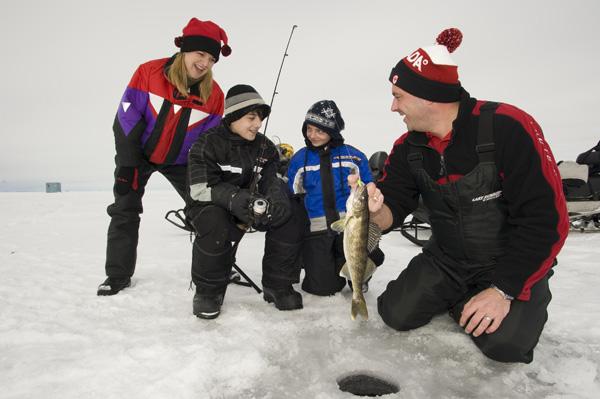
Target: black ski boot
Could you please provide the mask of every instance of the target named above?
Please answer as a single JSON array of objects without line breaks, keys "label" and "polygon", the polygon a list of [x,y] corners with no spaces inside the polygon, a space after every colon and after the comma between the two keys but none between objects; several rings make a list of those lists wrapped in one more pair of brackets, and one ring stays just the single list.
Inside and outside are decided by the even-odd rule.
[{"label": "black ski boot", "polygon": [[303,307],[302,297],[300,293],[294,290],[291,284],[286,287],[271,288],[263,285],[263,299],[269,303],[274,303],[277,309],[282,310],[289,310],[302,309]]},{"label": "black ski boot", "polygon": [[108,296],[117,294],[121,290],[130,286],[131,285],[131,281],[130,277],[109,277],[98,287],[97,294],[99,296]]},{"label": "black ski boot", "polygon": [[224,294],[202,294],[197,291],[194,296],[193,303],[193,314],[199,318],[206,319],[213,319],[219,316],[224,297]]}]

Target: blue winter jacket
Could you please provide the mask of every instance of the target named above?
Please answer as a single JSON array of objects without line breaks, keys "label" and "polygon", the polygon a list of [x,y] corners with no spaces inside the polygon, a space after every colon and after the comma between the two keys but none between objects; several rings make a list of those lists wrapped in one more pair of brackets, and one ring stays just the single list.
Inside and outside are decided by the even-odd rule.
[{"label": "blue winter jacket", "polygon": [[[320,166],[320,159],[318,151],[304,147],[294,154],[290,162],[287,174],[288,178],[288,185],[294,194],[305,194],[304,203],[310,219],[310,231],[314,232],[327,230],[327,225],[324,206]],[[330,155],[336,209],[340,217],[344,217],[346,210],[346,202],[351,192],[347,182],[347,178],[353,170],[358,172],[361,180],[366,184],[372,181],[372,177],[366,156],[359,150],[349,145],[341,145],[330,149]]]}]

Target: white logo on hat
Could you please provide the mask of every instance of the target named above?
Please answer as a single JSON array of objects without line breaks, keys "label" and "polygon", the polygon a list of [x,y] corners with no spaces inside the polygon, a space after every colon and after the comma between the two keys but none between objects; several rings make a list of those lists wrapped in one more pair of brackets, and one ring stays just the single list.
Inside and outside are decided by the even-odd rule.
[{"label": "white logo on hat", "polygon": [[335,117],[336,114],[334,110],[330,107],[329,107],[322,110],[322,114],[326,116],[326,117],[330,119],[334,117]]},{"label": "white logo on hat", "polygon": [[417,50],[407,57],[407,60],[412,63],[412,66],[416,68],[421,72],[422,72],[421,66],[422,64],[427,65],[427,60],[424,60],[423,55],[422,56],[418,50]]},{"label": "white logo on hat", "polygon": [[398,75],[394,75],[392,79],[392,83],[395,84],[396,84],[396,83],[398,79]]}]

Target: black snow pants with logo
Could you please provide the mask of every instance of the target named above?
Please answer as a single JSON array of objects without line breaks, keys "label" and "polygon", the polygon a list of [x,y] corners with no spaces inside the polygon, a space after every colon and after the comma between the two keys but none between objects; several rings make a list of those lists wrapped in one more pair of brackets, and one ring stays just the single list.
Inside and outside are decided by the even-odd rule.
[{"label": "black snow pants with logo", "polygon": [[[142,201],[149,178],[155,172],[162,174],[171,184],[184,201],[187,207],[191,202],[186,181],[187,177],[187,165],[155,165],[144,161],[137,168],[137,189],[132,188],[125,194],[120,194],[113,188],[115,202],[107,207],[107,212],[111,218],[108,230],[105,268],[107,277],[130,277],[134,274],[137,254],[138,236],[140,221],[140,215],[143,211]],[[115,178],[119,168],[118,164],[115,169]]]}]

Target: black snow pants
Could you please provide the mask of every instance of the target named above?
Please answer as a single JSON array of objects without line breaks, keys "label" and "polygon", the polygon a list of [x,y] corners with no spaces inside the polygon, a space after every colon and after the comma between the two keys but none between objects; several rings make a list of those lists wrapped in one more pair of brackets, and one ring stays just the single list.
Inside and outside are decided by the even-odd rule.
[{"label": "black snow pants", "polygon": [[[345,262],[346,262],[343,249],[343,235],[325,230],[326,231],[308,233],[304,239],[302,249],[303,266],[305,271],[305,275],[302,284],[302,289],[306,292],[316,295],[323,296],[333,295],[342,290],[346,283],[346,279],[339,275],[341,269]],[[376,247],[368,256],[374,262],[376,266],[380,266],[384,260],[384,255],[380,248]]]},{"label": "black snow pants", "polygon": [[[490,287],[493,268],[488,267],[472,268],[462,270],[448,258],[425,251],[413,258],[405,270],[403,270],[397,279],[390,282],[386,289],[378,299],[378,311],[385,323],[395,329],[402,331],[418,328],[428,323],[434,316],[448,311],[457,323],[460,319],[463,307],[470,298],[485,289]],[[533,359],[533,353],[547,319],[547,307],[552,297],[548,284],[548,278],[552,273],[552,269],[549,274],[536,283],[531,290],[531,297],[529,301],[513,300],[508,314],[496,332],[475,337],[471,336],[477,347],[488,357],[497,361],[530,363]]]},{"label": "black snow pants", "polygon": [[[245,232],[237,226],[232,215],[225,209],[215,205],[208,205],[190,210],[194,215],[192,222],[197,234],[193,244],[192,265],[191,276],[198,291],[204,294],[220,294],[225,292],[229,280],[229,276],[235,260],[235,251]],[[291,201],[292,215],[288,221],[282,225],[274,228],[266,228],[264,252],[262,263],[262,285],[272,288],[283,288],[299,281],[300,267],[300,249],[302,237],[305,228],[306,218],[300,205],[295,201]]]},{"label": "black snow pants", "polygon": [[[155,165],[144,161],[138,168],[138,190],[131,189],[124,195],[118,194],[115,188],[113,190],[115,202],[107,207],[107,212],[111,219],[108,230],[107,239],[106,261],[105,265],[106,275],[112,277],[131,277],[134,273],[136,261],[140,215],[143,211],[142,200],[149,178],[155,172],[161,173],[172,185],[185,202],[187,207],[191,203],[186,182],[187,176],[187,165]],[[115,169],[115,178],[119,168],[118,164]]]}]

